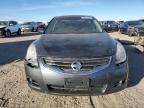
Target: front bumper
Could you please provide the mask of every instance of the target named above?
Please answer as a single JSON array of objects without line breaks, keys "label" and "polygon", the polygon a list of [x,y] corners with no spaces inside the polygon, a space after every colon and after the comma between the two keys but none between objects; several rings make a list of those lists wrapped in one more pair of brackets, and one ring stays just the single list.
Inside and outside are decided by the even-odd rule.
[{"label": "front bumper", "polygon": [[5,30],[4,29],[0,29],[0,36],[4,36],[5,34]]},{"label": "front bumper", "polygon": [[32,31],[32,28],[28,27],[20,29],[23,31],[21,32],[28,32]]},{"label": "front bumper", "polygon": [[107,27],[107,29],[106,30],[110,32],[118,31],[118,27]]},{"label": "front bumper", "polygon": [[[56,68],[55,69],[44,65],[42,61],[39,60],[39,68],[36,68],[31,66],[25,62],[25,66],[26,76],[28,83],[29,87],[35,90],[51,94],[64,95],[94,95],[105,94],[119,91],[127,87],[128,71],[128,63],[126,62],[118,66],[114,65],[116,64],[111,64],[106,68],[99,71],[100,70],[95,69],[90,72],[83,73],[83,72],[77,74],[73,73],[66,73]],[[67,86],[67,83],[72,83],[71,81],[75,82],[71,85],[73,86]],[[83,87],[81,83],[84,83],[85,86]]]},{"label": "front bumper", "polygon": [[118,31],[118,27],[112,27],[112,31]]}]

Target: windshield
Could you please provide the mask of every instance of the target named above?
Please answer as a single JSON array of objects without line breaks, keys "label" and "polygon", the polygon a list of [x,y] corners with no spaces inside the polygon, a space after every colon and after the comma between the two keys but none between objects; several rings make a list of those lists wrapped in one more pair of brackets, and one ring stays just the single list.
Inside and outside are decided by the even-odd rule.
[{"label": "windshield", "polygon": [[6,21],[0,21],[0,25],[7,25],[8,22]]},{"label": "windshield", "polygon": [[112,25],[116,25],[118,24],[114,21],[108,21],[108,24]]},{"label": "windshield", "polygon": [[102,32],[102,30],[99,24],[96,20],[92,19],[54,19],[56,20],[52,20],[50,23],[50,24],[45,33],[56,34],[54,33],[59,34],[57,33],[64,34],[73,34],[88,33],[98,33]]},{"label": "windshield", "polygon": [[144,24],[144,20],[141,20],[141,23]]},{"label": "windshield", "polygon": [[140,21],[130,21],[127,23],[131,26],[140,25],[142,25],[142,22]]},{"label": "windshield", "polygon": [[31,22],[26,22],[21,25],[31,25]]}]

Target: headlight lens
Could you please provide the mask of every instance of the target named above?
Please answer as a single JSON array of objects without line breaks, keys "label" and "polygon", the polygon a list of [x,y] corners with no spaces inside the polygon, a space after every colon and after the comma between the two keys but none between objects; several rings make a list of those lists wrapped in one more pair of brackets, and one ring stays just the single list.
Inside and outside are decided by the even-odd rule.
[{"label": "headlight lens", "polygon": [[31,44],[28,49],[27,51],[26,58],[27,62],[31,64],[32,66],[36,66],[37,68],[38,64],[37,57],[36,49],[35,45]]},{"label": "headlight lens", "polygon": [[124,48],[121,43],[118,42],[117,45],[116,59],[116,64],[118,64],[122,63],[126,61],[126,53]]}]

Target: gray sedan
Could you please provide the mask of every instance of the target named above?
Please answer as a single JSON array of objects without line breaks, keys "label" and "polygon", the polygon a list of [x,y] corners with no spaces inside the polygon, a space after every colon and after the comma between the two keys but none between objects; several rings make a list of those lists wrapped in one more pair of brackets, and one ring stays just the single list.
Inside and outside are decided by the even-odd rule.
[{"label": "gray sedan", "polygon": [[26,55],[25,62],[25,68],[26,76],[29,87],[35,90],[51,94],[64,95],[94,95],[105,94],[113,92],[119,91],[127,87],[128,71],[128,65],[126,53],[124,47],[117,41],[110,37],[107,33],[103,31],[97,20],[94,17],[90,16],[72,15],[74,16],[62,16],[56,17],[51,20],[44,33],[40,38],[32,43],[29,47]]}]

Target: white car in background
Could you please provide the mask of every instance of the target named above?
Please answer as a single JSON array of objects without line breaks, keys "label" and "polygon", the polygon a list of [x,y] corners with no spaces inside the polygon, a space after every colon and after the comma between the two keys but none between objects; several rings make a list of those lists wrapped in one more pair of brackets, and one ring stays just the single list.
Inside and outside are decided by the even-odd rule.
[{"label": "white car in background", "polygon": [[21,25],[22,29],[22,32],[37,32],[38,28],[38,26],[37,22],[25,22]]},{"label": "white car in background", "polygon": [[9,37],[13,34],[21,35],[21,26],[17,23],[19,22],[13,21],[0,21],[0,36],[4,36]]}]

